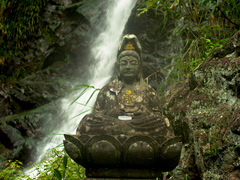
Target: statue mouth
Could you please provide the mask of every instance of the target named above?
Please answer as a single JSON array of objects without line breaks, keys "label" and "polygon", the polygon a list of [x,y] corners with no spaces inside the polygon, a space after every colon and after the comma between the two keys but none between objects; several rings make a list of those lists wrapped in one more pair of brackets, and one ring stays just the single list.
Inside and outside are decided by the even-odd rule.
[{"label": "statue mouth", "polygon": [[131,71],[126,71],[123,73],[128,74],[133,74],[133,72]]}]

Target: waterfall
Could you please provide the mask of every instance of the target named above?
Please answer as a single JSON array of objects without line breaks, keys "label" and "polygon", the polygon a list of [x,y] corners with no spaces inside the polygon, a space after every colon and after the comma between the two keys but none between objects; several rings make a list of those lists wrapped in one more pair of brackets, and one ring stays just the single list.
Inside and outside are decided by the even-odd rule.
[{"label": "waterfall", "polygon": [[[91,55],[95,60],[90,67],[90,72],[89,76],[88,85],[100,88],[108,82],[112,76],[113,72],[113,68],[116,61],[117,51],[118,46],[122,37],[125,26],[133,8],[135,5],[137,0],[111,0],[107,9],[106,17],[102,18],[103,22],[98,22],[102,25],[98,27],[97,31],[99,32],[97,37],[93,37],[94,40],[92,44],[92,48]],[[38,148],[37,162],[39,162],[47,151],[57,146],[63,142],[63,134],[75,134],[77,126],[85,114],[90,112],[83,113],[79,116],[75,118],[71,118],[82,112],[84,112],[90,108],[89,106],[93,106],[97,93],[94,94],[87,106],[82,106],[76,103],[70,106],[69,106],[73,101],[81,92],[81,90],[73,93],[67,98],[62,99],[62,109],[63,115],[67,119],[60,124],[56,126],[56,130],[49,135],[38,145],[37,150]],[[94,89],[92,89],[85,92],[82,97],[77,101],[80,103],[85,104],[88,100],[92,93],[93,93]]]}]

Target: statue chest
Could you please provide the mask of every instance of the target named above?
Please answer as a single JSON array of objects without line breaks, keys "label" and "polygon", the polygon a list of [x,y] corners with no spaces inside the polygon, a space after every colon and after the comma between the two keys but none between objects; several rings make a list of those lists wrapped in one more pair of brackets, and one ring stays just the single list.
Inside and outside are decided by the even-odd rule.
[{"label": "statue chest", "polygon": [[144,97],[143,97],[141,92],[136,90],[122,90],[120,94],[119,93],[117,97],[118,99],[118,104],[120,108],[125,109],[125,112],[130,113],[135,112],[139,110],[141,105],[142,105],[144,101]]}]

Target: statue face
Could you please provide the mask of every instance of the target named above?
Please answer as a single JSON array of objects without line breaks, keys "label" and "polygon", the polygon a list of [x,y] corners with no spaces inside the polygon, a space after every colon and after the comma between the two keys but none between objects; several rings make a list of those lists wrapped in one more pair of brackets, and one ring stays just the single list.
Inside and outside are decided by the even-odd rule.
[{"label": "statue face", "polygon": [[120,69],[119,67],[120,72],[120,76],[126,81],[136,79],[139,71],[139,62],[137,58],[133,56],[126,56],[122,57],[119,61]]}]

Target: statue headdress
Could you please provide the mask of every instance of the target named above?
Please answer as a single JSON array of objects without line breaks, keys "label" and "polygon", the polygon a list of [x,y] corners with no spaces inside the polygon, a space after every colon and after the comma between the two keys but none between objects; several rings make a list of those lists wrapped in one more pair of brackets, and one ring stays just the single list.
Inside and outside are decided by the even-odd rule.
[{"label": "statue headdress", "polygon": [[142,60],[142,48],[138,39],[134,34],[126,34],[123,38],[121,44],[119,46],[117,56],[118,60],[123,56],[126,54],[127,55],[128,53],[130,56],[132,52],[132,55],[140,56],[138,57],[141,62]]}]

